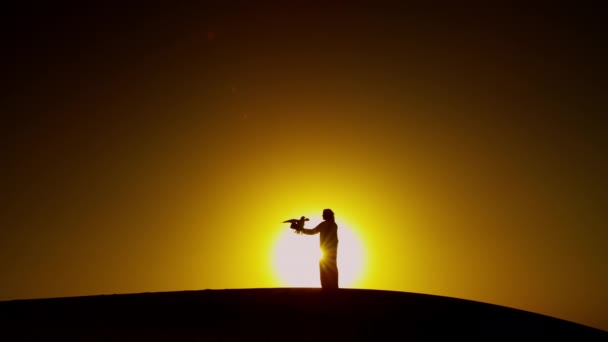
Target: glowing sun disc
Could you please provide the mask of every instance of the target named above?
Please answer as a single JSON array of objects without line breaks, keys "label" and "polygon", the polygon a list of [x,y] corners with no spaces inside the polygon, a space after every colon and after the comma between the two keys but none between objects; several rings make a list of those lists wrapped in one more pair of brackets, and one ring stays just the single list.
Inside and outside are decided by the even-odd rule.
[{"label": "glowing sun disc", "polygon": [[[318,261],[321,257],[321,252],[319,248],[319,235],[299,235],[285,225],[276,242],[272,257],[274,271],[281,286],[298,287],[320,287],[320,282]],[[338,249],[338,258],[339,280],[340,287],[354,287],[360,280],[364,272],[364,251],[360,240],[348,226],[337,222],[339,226],[338,231],[339,244]],[[311,228],[317,225],[307,223],[306,227]]]}]

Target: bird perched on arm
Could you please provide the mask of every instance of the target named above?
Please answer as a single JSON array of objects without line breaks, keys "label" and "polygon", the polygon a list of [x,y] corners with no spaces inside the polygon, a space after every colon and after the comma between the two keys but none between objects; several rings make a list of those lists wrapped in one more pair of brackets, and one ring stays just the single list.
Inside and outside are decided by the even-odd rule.
[{"label": "bird perched on arm", "polygon": [[285,223],[291,223],[290,228],[295,229],[296,233],[297,233],[301,234],[301,230],[305,227],[304,226],[305,221],[309,221],[309,219],[302,215],[300,219],[292,219],[284,221],[282,222]]}]

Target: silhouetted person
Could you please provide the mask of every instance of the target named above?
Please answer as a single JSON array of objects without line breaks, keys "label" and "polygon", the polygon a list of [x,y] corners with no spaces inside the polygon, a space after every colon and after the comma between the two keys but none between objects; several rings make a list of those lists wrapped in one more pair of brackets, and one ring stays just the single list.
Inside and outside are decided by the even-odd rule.
[{"label": "silhouetted person", "polygon": [[338,238],[337,231],[338,227],[335,221],[334,212],[330,209],[323,209],[323,221],[313,229],[307,229],[302,226],[295,228],[298,233],[302,233],[308,235],[320,234],[320,245],[322,256],[319,262],[321,287],[324,289],[339,289],[338,278],[337,256],[338,242]]}]

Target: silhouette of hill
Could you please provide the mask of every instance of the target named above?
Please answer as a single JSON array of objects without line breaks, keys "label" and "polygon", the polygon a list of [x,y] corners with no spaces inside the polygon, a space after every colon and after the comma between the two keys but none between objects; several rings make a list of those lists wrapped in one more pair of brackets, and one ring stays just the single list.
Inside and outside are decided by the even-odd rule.
[{"label": "silhouette of hill", "polygon": [[608,340],[608,332],[552,317],[506,307],[468,300],[423,294],[375,290],[343,289],[329,292],[314,288],[267,288],[263,289],[235,289],[107,295],[6,301],[0,302],[0,340],[7,341],[19,340],[56,341],[84,340],[91,341],[144,341],[269,340],[291,341],[407,339],[412,340],[446,336],[508,336],[548,338],[583,338],[587,340]]}]

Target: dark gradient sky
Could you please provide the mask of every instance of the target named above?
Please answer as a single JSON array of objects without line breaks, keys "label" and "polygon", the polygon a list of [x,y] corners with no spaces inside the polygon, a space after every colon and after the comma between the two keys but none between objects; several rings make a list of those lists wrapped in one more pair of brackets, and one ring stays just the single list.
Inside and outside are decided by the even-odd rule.
[{"label": "dark gradient sky", "polygon": [[363,240],[367,261],[366,273],[356,287],[429,293],[483,301],[528,310],[608,329],[608,190],[606,46],[603,11],[594,7],[468,6],[435,7],[360,5],[246,5],[235,3],[220,6],[209,3],[120,8],[89,4],[66,8],[55,5],[7,8],[3,25],[3,164],[0,245],[0,299],[214,288],[280,287],[267,256],[284,227],[277,222],[304,214],[318,216],[327,206]]}]

